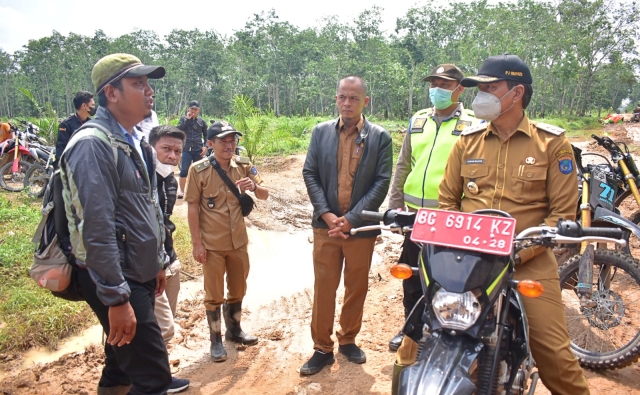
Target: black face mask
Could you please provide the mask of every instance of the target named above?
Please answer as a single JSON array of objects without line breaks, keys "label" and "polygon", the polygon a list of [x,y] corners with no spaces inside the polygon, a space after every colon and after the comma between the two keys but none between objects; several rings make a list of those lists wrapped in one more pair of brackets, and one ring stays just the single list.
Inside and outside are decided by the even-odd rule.
[{"label": "black face mask", "polygon": [[98,109],[94,106],[95,107],[90,107],[88,112],[89,114],[89,116],[94,116],[96,114],[97,110]]}]

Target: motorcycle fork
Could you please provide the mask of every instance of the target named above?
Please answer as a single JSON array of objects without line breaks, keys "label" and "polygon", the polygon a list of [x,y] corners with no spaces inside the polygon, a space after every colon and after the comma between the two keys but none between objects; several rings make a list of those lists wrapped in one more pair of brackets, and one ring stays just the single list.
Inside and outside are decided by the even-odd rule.
[{"label": "motorcycle fork", "polygon": [[480,389],[479,394],[483,395],[483,390],[486,395],[491,395],[497,388],[496,380],[498,379],[497,375],[497,371],[499,363],[499,359],[501,352],[500,346],[504,335],[505,327],[507,323],[507,317],[510,305],[511,295],[513,291],[511,287],[507,287],[506,290],[505,295],[500,295],[498,299],[498,307],[499,317],[496,329],[496,338],[489,341],[494,350],[493,359],[491,363],[490,375],[486,381],[490,385],[486,388]]},{"label": "motorcycle fork", "polygon": [[618,163],[628,184],[635,199],[638,205],[640,206],[640,192],[636,183],[635,177],[632,173],[627,165],[622,158]]},{"label": "motorcycle fork", "polygon": [[[581,224],[583,228],[591,227],[591,207],[589,203],[590,195],[589,181],[590,177],[589,173],[583,174],[582,189],[582,194],[580,207],[581,217]],[[580,253],[583,254],[589,243],[584,241],[581,245]]]}]

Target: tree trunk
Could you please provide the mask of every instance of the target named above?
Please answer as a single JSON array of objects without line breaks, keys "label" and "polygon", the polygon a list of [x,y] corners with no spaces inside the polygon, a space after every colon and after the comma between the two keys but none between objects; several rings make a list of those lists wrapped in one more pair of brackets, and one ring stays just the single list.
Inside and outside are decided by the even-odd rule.
[{"label": "tree trunk", "polygon": [[413,102],[413,92],[414,88],[415,70],[415,61],[412,61],[411,66],[411,76],[409,89],[408,106],[408,112],[411,116],[413,113],[413,108],[412,110]]}]

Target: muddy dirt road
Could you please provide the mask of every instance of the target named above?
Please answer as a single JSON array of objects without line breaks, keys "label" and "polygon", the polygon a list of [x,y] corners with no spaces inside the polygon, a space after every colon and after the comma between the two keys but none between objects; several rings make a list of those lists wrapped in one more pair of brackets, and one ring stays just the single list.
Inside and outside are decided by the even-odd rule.
[{"label": "muddy dirt road", "polygon": [[[192,380],[192,385],[184,394],[280,394],[295,395],[318,394],[390,394],[394,354],[388,351],[387,343],[401,326],[401,283],[389,275],[389,267],[397,260],[401,241],[398,235],[385,235],[379,239],[376,248],[376,261],[370,273],[370,286],[364,313],[362,329],[357,341],[367,355],[367,364],[355,365],[336,352],[336,363],[313,377],[301,377],[296,371],[313,352],[309,329],[312,297],[312,277],[308,276],[311,262],[311,234],[309,227],[311,209],[301,175],[303,156],[270,159],[259,168],[271,191],[271,196],[267,202],[260,202],[249,218],[252,266],[243,320],[244,328],[261,338],[256,346],[235,348],[231,342],[225,343],[229,358],[225,363],[212,363],[208,356],[209,341],[202,299],[200,280],[184,282],[177,321],[177,336],[168,344],[174,375]],[[51,363],[17,370],[21,356],[9,356],[0,367],[8,371],[15,367],[0,384],[0,394],[94,394],[103,361],[103,354],[100,345],[91,345],[81,352],[68,354]],[[601,373],[585,372],[593,394],[640,394],[640,369],[637,364],[623,370]],[[176,220],[187,218],[183,202],[176,209]],[[290,252],[265,262],[272,249]],[[540,384],[535,394],[550,393]]]}]

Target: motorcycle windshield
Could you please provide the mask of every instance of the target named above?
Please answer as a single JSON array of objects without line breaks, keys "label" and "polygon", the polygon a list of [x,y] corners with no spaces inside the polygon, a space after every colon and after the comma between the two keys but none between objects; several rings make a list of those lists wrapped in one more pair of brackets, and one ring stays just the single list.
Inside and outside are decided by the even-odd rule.
[{"label": "motorcycle windshield", "polygon": [[422,252],[423,268],[426,273],[427,284],[434,281],[449,292],[462,293],[479,288],[488,295],[490,294],[499,280],[505,278],[506,270],[510,257],[500,256],[431,245],[425,245]]}]

